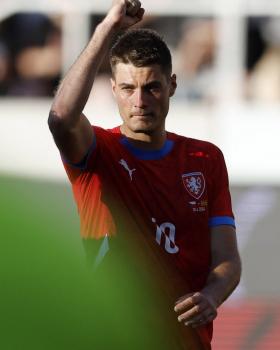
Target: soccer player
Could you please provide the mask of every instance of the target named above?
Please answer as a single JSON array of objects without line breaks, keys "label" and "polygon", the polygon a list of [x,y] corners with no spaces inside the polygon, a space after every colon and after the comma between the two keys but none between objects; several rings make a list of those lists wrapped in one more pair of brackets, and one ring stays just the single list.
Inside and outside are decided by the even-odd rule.
[{"label": "soccer player", "polygon": [[[221,151],[210,143],[181,136],[165,131],[165,120],[168,113],[170,99],[176,91],[176,76],[172,71],[170,51],[160,36],[151,30],[129,28],[143,19],[144,11],[139,1],[114,0],[110,9],[104,19],[97,27],[86,47],[60,84],[49,115],[49,126],[62,157],[66,171],[71,182],[80,217],[82,237],[87,241],[102,241],[93,263],[98,266],[108,259],[116,238],[121,237],[120,246],[129,250],[144,270],[152,274],[169,301],[168,319],[175,318],[181,339],[179,349],[211,349],[212,322],[217,315],[217,309],[232,292],[239,282],[241,266],[236,241],[235,224],[231,204],[226,166]],[[105,55],[109,52],[112,71],[112,88],[122,120],[122,125],[109,130],[91,125],[83,112],[99,67]],[[123,32],[110,49],[113,38],[121,31]]]}]

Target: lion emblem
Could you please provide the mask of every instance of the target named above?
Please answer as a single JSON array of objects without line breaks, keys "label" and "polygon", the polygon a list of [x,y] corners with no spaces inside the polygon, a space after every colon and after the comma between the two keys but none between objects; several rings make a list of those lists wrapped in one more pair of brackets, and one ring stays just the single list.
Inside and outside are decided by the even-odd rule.
[{"label": "lion emblem", "polygon": [[202,195],[205,189],[205,180],[203,174],[200,172],[192,172],[194,173],[183,174],[182,177],[183,183],[185,187],[185,188],[190,195],[196,199],[199,199]]}]

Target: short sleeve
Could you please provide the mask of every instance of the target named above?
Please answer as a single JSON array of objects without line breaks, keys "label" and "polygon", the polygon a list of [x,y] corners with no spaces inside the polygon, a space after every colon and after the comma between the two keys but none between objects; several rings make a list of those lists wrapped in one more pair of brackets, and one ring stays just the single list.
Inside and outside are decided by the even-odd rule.
[{"label": "short sleeve", "polygon": [[72,163],[70,162],[62,156],[61,157],[65,170],[69,179],[72,184],[76,181],[78,177],[82,176],[86,173],[90,171],[90,172],[94,172],[94,167],[95,169],[99,156],[100,150],[100,146],[103,141],[102,129],[96,126],[92,126],[95,136],[93,140],[91,145],[88,150],[82,161],[78,163]]},{"label": "short sleeve", "polygon": [[211,227],[221,225],[230,225],[235,227],[234,215],[232,211],[232,207],[230,191],[229,186],[228,174],[223,154],[216,146],[215,150],[210,158],[211,165],[210,167],[211,171],[209,175],[210,179],[210,186],[209,215],[209,226]]},{"label": "short sleeve", "polygon": [[78,164],[71,164],[63,159],[63,163],[69,179],[71,183],[74,196],[80,218],[80,228],[81,234],[84,239],[99,239],[108,236],[114,235],[116,230],[114,221],[104,195],[105,191],[100,176],[100,166],[104,161],[104,147],[108,147],[109,132],[103,129],[94,126],[94,131],[96,136],[94,144],[91,146],[82,162]]}]

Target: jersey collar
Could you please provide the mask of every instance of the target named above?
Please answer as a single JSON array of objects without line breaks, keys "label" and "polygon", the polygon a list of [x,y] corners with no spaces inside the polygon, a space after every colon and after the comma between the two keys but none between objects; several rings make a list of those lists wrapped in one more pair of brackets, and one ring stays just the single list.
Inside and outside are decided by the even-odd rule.
[{"label": "jersey collar", "polygon": [[125,148],[137,158],[143,160],[157,160],[162,158],[168,154],[170,153],[173,148],[174,144],[174,141],[172,140],[167,139],[161,149],[157,150],[145,150],[137,148],[130,143],[128,139],[124,136],[120,139],[121,144],[125,146]]}]

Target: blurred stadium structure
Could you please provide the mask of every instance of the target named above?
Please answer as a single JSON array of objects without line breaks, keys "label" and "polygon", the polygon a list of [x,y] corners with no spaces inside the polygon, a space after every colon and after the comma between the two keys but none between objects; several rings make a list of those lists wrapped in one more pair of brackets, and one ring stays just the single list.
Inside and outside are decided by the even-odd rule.
[{"label": "blurred stadium structure", "polygon": [[[158,0],[142,1],[149,16],[145,24],[154,26],[162,32],[167,28],[171,29],[165,33],[174,54],[174,70],[178,69],[179,85],[177,97],[172,100],[170,113],[167,120],[167,129],[189,136],[212,141],[223,150],[227,164],[232,187],[234,210],[236,215],[239,243],[244,267],[242,282],[234,295],[222,308],[216,324],[213,348],[217,350],[280,350],[280,283],[278,270],[280,265],[279,251],[280,243],[278,219],[280,208],[280,52],[280,1],[251,0],[246,1],[198,0],[194,2],[184,1]],[[15,191],[25,183],[24,176],[32,179],[26,186],[32,190],[33,183],[37,191],[45,186],[55,193],[58,186],[63,193],[66,178],[59,156],[48,130],[46,121],[52,98],[49,93],[33,96],[6,90],[1,79],[1,54],[5,57],[5,51],[1,45],[1,26],[0,22],[0,160],[0,187]],[[4,21],[17,13],[37,12],[54,21],[60,37],[53,40],[60,55],[56,62],[56,69],[50,73],[57,80],[67,69],[85,45],[95,24],[108,8],[111,1],[97,1],[37,0],[36,2],[1,0],[0,21]],[[117,110],[113,102],[105,69],[97,79],[94,91],[86,107],[85,113],[94,124],[110,127],[119,123]],[[46,202],[42,209],[46,215],[52,215],[47,211],[46,203],[51,207],[56,194],[44,197]],[[172,35],[181,34],[181,41],[173,44]],[[197,61],[184,63],[189,55],[194,60],[202,60],[200,69]],[[213,34],[211,38],[203,39],[204,32]],[[74,211],[68,211],[67,216],[75,215]],[[1,231],[8,230],[6,226],[0,226]],[[52,60],[47,66],[55,66]]]}]

